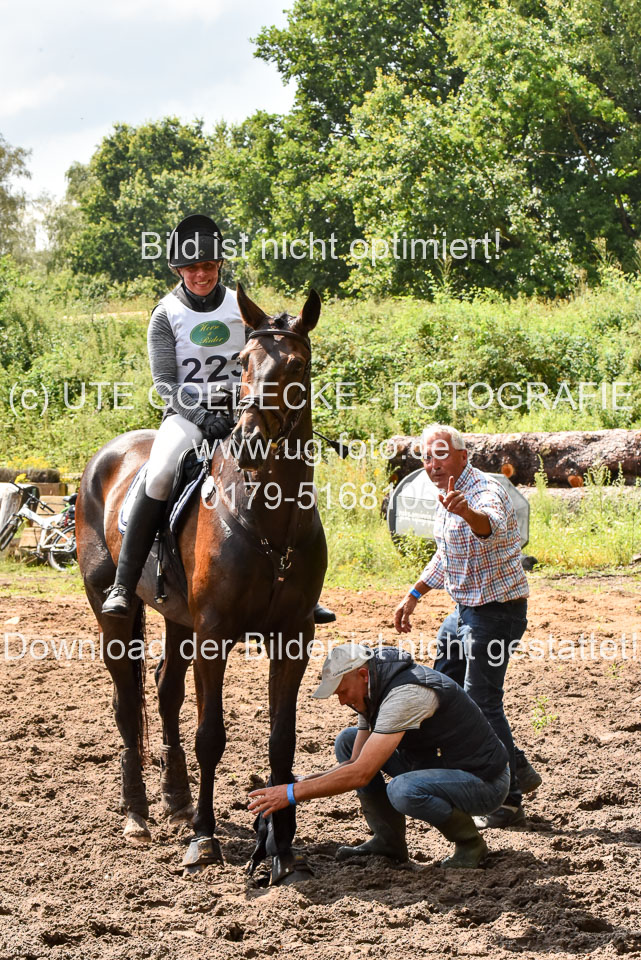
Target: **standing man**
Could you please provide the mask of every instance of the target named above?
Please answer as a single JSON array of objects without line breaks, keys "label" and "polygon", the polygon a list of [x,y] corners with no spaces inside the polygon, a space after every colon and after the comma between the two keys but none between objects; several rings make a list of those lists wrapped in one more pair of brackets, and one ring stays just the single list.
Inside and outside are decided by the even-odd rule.
[{"label": "standing man", "polygon": [[[359,725],[345,728],[336,739],[335,750],[339,765],[333,769],[299,779],[295,783],[261,788],[250,793],[250,810],[265,816],[301,801],[341,794],[356,789],[365,819],[374,836],[357,847],[339,847],[336,856],[340,861],[355,856],[385,856],[403,862],[409,858],[405,837],[405,815],[433,824],[444,837],[455,844],[454,854],[441,863],[446,868],[476,868],[489,851],[470,814],[489,813],[501,805],[510,785],[506,751],[478,707],[455,681],[431,668],[415,663],[407,654],[390,647],[381,647],[376,653],[362,644],[348,643],[335,647],[323,663],[322,680],[313,697],[324,699],[336,694],[340,703],[359,713]],[[386,786],[381,769],[392,778]]]},{"label": "standing man", "polygon": [[453,427],[436,424],[426,428],[421,437],[421,451],[426,472],[440,492],[434,526],[437,550],[419,579],[394,612],[397,632],[411,632],[410,618],[419,600],[432,589],[446,589],[458,606],[457,636],[463,640],[464,662],[455,667],[447,656],[439,656],[436,666],[449,675],[459,672],[465,690],[478,705],[507,750],[511,775],[509,792],[503,805],[494,813],[474,819],[479,828],[517,826],[525,823],[521,791],[517,777],[515,746],[503,705],[504,681],[510,655],[516,648],[527,626],[527,600],[529,589],[520,558],[520,540],[516,517],[510,498],[501,485],[470,465],[463,436]]}]

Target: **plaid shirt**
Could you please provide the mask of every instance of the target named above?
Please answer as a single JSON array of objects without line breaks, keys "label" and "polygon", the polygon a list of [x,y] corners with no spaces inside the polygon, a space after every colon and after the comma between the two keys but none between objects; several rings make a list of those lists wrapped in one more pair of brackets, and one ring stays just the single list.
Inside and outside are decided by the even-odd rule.
[{"label": "plaid shirt", "polygon": [[491,528],[490,535],[484,538],[476,535],[462,518],[448,511],[438,502],[434,525],[434,534],[437,545],[437,551],[422,573],[421,580],[432,589],[446,589],[454,601],[465,605],[476,606],[492,602],[503,602],[528,596],[529,590],[520,557],[520,539],[515,512],[508,494],[499,483],[468,463],[455,484],[455,489],[464,493],[470,508],[487,515]]}]

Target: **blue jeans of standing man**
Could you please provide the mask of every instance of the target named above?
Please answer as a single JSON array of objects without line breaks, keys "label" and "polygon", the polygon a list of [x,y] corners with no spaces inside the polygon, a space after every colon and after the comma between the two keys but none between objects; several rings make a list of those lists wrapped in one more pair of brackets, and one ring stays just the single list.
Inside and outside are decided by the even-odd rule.
[{"label": "blue jeans of standing man", "polygon": [[516,751],[510,727],[503,706],[504,681],[509,659],[527,627],[527,599],[503,603],[490,603],[474,607],[459,605],[456,612],[447,617],[438,632],[439,652],[433,667],[459,683],[480,708],[508,752],[511,775],[510,790],[505,802],[512,806],[520,806],[522,798],[516,774]]},{"label": "blue jeans of standing man", "polygon": [[[392,779],[387,785],[387,795],[393,807],[405,815],[428,822],[438,828],[449,818],[455,807],[471,815],[486,815],[497,809],[505,799],[509,786],[509,772],[507,767],[493,780],[485,781],[471,773],[457,769],[415,769],[408,755],[397,749],[382,768]],[[335,742],[335,754],[340,763],[350,759],[357,730],[354,726],[342,730]],[[380,771],[359,793],[376,793],[385,788],[385,782]]]}]

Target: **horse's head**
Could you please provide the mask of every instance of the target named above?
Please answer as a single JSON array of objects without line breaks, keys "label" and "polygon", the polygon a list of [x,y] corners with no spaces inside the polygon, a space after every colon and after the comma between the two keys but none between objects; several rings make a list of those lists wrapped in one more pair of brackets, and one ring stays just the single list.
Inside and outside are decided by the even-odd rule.
[{"label": "horse's head", "polygon": [[310,380],[311,350],[308,334],[317,324],[321,307],[320,297],[315,291],[311,292],[299,316],[293,317],[287,314],[271,317],[248,298],[239,283],[237,291],[239,309],[245,324],[252,329],[239,359],[242,367],[236,426],[232,434],[232,449],[240,467],[247,470],[259,469],[264,463],[270,446],[284,442],[299,421],[310,400]]}]

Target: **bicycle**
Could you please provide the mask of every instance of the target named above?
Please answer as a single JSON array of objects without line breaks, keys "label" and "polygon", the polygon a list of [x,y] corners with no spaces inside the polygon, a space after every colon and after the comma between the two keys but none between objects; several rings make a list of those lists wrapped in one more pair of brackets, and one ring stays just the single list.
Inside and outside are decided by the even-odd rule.
[{"label": "bicycle", "polygon": [[[75,511],[76,493],[62,498],[66,506],[58,513],[40,498],[38,488],[31,484],[20,483],[21,477],[10,483],[21,493],[21,501],[19,509],[7,520],[0,530],[0,552],[5,551],[26,522],[30,521],[39,527],[41,532],[33,555],[48,562],[53,569],[62,571],[77,559],[75,528]],[[39,507],[51,516],[44,517],[36,512]]]}]

